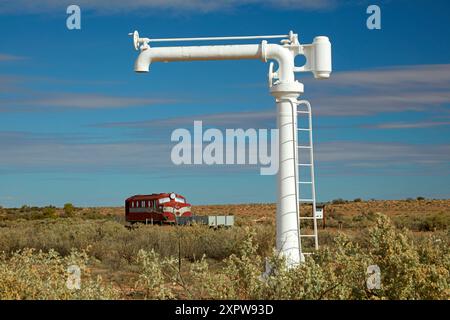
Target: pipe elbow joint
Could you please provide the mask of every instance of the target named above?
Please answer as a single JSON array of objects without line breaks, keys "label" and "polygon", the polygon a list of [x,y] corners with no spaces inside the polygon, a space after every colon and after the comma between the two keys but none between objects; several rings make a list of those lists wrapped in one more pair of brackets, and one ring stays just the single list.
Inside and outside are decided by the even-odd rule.
[{"label": "pipe elbow joint", "polygon": [[141,52],[135,61],[134,67],[134,71],[138,73],[145,73],[149,72],[149,68],[152,60],[151,57],[149,50],[146,50]]},{"label": "pipe elbow joint", "polygon": [[276,60],[279,66],[278,73],[278,77],[281,82],[295,82],[294,69],[294,57],[292,53],[287,49],[279,45],[275,44],[268,44],[264,49],[264,56],[263,58],[267,60],[270,59]]}]

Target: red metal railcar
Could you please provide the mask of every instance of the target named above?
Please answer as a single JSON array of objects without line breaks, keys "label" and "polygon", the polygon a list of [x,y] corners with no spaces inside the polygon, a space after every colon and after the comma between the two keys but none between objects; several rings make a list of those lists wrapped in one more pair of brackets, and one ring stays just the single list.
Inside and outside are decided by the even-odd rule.
[{"label": "red metal railcar", "polygon": [[158,223],[160,224],[165,223],[176,223],[176,216],[192,216],[191,209],[191,205],[187,203],[186,198],[178,194],[172,193],[159,193],[161,194],[141,195],[135,195],[125,200],[125,213],[127,222],[135,222]]}]

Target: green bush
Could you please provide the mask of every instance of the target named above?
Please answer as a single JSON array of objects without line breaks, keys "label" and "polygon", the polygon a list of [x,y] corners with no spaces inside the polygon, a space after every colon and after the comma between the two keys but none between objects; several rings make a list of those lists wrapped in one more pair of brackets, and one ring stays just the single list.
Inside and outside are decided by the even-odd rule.
[{"label": "green bush", "polygon": [[332,200],[332,204],[343,204],[347,203],[347,201],[341,198],[336,199]]},{"label": "green bush", "polygon": [[76,209],[73,204],[69,203],[65,203],[63,208],[64,212],[64,213],[67,217],[71,217],[75,214],[76,210]]},{"label": "green bush", "polygon": [[[140,225],[136,228],[131,230],[126,229],[122,224],[104,219],[92,221],[76,218],[52,219],[29,221],[4,221],[5,228],[0,228],[0,251],[11,252],[26,248],[34,248],[38,250],[48,251],[53,249],[62,255],[67,255],[73,248],[81,250],[90,245],[92,255],[117,271],[127,265],[132,264],[140,249],[149,250],[153,249],[164,257],[173,256],[178,256],[179,241],[183,258],[194,261],[205,255],[218,260],[223,259],[238,251],[238,245],[245,236],[245,228],[241,227],[214,230],[204,226],[180,227],[165,227]],[[263,255],[270,253],[271,249],[274,245],[274,231],[272,226],[262,225],[256,227],[257,235],[257,240],[259,244],[258,254]]]},{"label": "green bush", "polygon": [[171,299],[175,298],[171,285],[173,283],[177,281],[176,260],[171,257],[161,258],[161,256],[152,249],[151,251],[139,250],[137,257],[137,262],[140,268],[140,272],[138,280],[134,286],[138,289],[145,291],[145,298],[150,299]]},{"label": "green bush", "polygon": [[448,230],[450,227],[450,215],[446,213],[442,212],[430,214],[421,214],[411,215],[411,214],[395,217],[394,220],[397,226],[403,228],[407,228],[411,230],[418,231],[422,231],[429,232],[427,231]]},{"label": "green bush", "polygon": [[[103,281],[91,276],[92,265],[99,265],[109,273],[115,271],[132,272],[135,276],[124,286],[130,288],[134,283],[133,294],[147,299],[177,299],[181,298],[198,299],[450,299],[450,252],[448,228],[431,236],[425,233],[417,236],[404,229],[397,229],[388,218],[380,214],[369,212],[345,220],[346,224],[364,226],[362,232],[354,229],[346,235],[325,230],[321,234],[321,249],[299,266],[287,269],[284,259],[273,251],[275,235],[273,225],[258,225],[252,228],[239,227],[215,230],[203,226],[179,227],[140,226],[131,230],[116,222],[105,219],[90,221],[79,218],[3,221],[0,227],[0,289],[0,299],[65,299],[129,297],[119,293]],[[83,271],[82,289],[73,291],[66,288],[67,268],[71,264],[78,264]],[[367,267],[377,265],[381,271],[381,287],[377,289],[367,289]],[[435,225],[448,226],[447,215],[443,214],[428,217]],[[265,273],[267,256],[271,272]],[[84,248],[89,248],[89,258],[86,252]]]},{"label": "green bush", "polygon": [[[86,252],[71,251],[69,255],[63,258],[56,252],[52,250],[46,253],[32,249],[26,249],[14,252],[11,256],[4,253],[0,255],[0,299],[52,299],[113,299],[119,297],[118,292],[108,285],[104,285],[100,277],[95,278],[91,276],[89,269],[86,267],[88,262],[88,256]],[[79,284],[79,288],[67,285],[71,275],[68,271],[68,266],[77,266],[81,272],[81,278]]]},{"label": "green bush", "polygon": [[[264,265],[262,257],[257,254],[258,246],[254,241],[255,231],[248,230],[239,247],[239,252],[223,260],[225,266],[212,272],[204,257],[192,265],[187,278],[189,282],[177,280],[173,272],[164,279],[156,266],[150,264],[153,271],[142,273],[145,279],[151,274],[159,275],[157,285],[151,280],[148,286],[156,297],[168,297],[167,289],[170,281],[186,289],[193,298],[212,299],[392,299],[450,299],[450,270],[450,252],[448,244],[441,239],[431,237],[419,242],[413,242],[406,233],[395,228],[386,216],[376,215],[374,224],[365,235],[364,247],[342,234],[335,238],[333,245],[323,248],[316,254],[306,258],[306,262],[297,267],[287,268],[284,259],[275,253],[269,258],[270,272],[263,275]],[[367,287],[367,267],[377,265],[381,272],[381,286],[372,290]],[[160,262],[159,270],[176,270],[174,259]],[[151,252],[149,255],[155,264],[160,258]],[[176,297],[172,289],[170,298]]]}]

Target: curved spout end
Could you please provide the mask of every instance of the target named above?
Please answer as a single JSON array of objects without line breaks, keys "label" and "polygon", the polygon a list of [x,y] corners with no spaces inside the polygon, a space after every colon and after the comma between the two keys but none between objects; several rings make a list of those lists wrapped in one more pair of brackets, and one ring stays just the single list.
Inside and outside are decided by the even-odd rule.
[{"label": "curved spout end", "polygon": [[147,73],[149,72],[149,68],[152,60],[142,54],[144,53],[141,53],[136,60],[134,66],[134,71],[138,73]]},{"label": "curved spout end", "polygon": [[323,71],[321,72],[313,72],[315,79],[323,80],[324,79],[329,79],[330,77],[331,72],[327,71]]}]

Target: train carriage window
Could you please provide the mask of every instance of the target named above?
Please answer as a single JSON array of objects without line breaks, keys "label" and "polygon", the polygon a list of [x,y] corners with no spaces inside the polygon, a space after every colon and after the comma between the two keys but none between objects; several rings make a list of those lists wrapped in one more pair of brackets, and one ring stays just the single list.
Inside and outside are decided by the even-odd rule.
[{"label": "train carriage window", "polygon": [[136,206],[138,209],[139,205],[139,201],[136,201]]},{"label": "train carriage window", "polygon": [[144,201],[141,201],[141,207],[146,207],[146,201],[142,200]]},{"label": "train carriage window", "polygon": [[134,201],[131,201],[131,207],[134,208]]},{"label": "train carriage window", "polygon": [[181,203],[185,203],[185,199],[179,198],[175,198],[175,201]]},{"label": "train carriage window", "polygon": [[163,198],[159,199],[159,203],[161,204],[165,203],[170,202],[170,198],[166,197],[167,198]]}]

